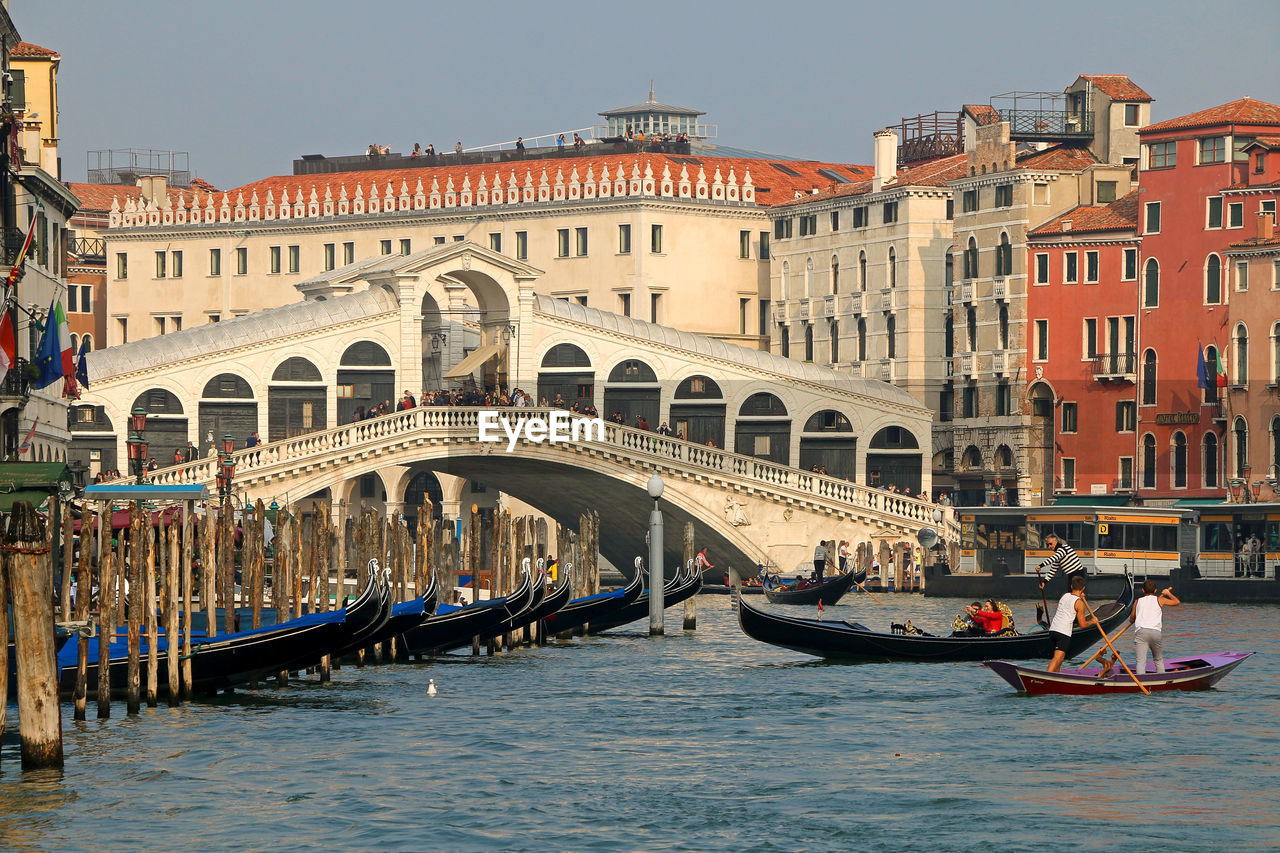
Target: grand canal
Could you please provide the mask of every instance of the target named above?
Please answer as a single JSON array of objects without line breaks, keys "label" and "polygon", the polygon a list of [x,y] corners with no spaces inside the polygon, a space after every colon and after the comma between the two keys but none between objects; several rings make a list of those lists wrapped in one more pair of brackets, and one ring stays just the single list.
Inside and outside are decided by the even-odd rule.
[{"label": "grand canal", "polygon": [[[67,766],[62,773],[21,774],[11,705],[0,770],[0,848],[24,850],[140,849],[549,850],[818,850],[1273,849],[1280,847],[1280,643],[1274,607],[1190,605],[1166,612],[1167,653],[1230,649],[1260,652],[1210,693],[1096,698],[1020,698],[978,664],[829,664],[755,643],[740,634],[726,598],[702,596],[696,632],[680,632],[677,610],[668,611],[668,637],[652,641],[635,631],[521,650],[492,658],[449,657],[436,662],[340,670],[328,686],[308,681],[125,718],[122,705],[108,722],[66,723]],[[913,596],[888,597],[883,607],[857,594],[827,613],[882,627],[905,618],[940,631],[962,602]],[[429,677],[440,687],[436,698],[425,695]]]}]

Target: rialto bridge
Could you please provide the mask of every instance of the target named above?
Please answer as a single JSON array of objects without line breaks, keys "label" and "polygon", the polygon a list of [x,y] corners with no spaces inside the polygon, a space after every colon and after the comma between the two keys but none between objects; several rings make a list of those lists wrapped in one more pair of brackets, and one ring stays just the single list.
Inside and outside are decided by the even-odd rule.
[{"label": "rialto bridge", "polygon": [[[935,520],[933,504],[879,489],[890,483],[928,494],[930,412],[893,386],[537,294],[532,286],[541,271],[467,241],[411,255],[375,257],[299,285],[305,301],[94,352],[89,356],[90,390],[72,410],[72,455],[95,471],[125,470],[128,414],[139,406],[148,412],[146,439],[162,467],[150,475],[156,482],[213,482],[217,470],[211,444],[230,433],[237,442],[235,492],[244,498],[295,502],[321,496],[339,507],[379,503],[412,516],[424,493],[449,517],[474,502],[491,506],[498,492],[523,501],[567,525],[589,508],[601,513],[601,551],[610,562],[627,565],[642,548],[649,507],[645,483],[655,470],[667,481],[662,505],[679,529],[692,520],[698,541],[726,564],[746,568],[762,561],[790,568],[809,558],[817,540],[908,537]],[[602,433],[561,442],[522,435],[515,441],[481,441],[482,407],[416,407],[370,419],[353,420],[359,410],[442,387],[521,388],[538,400],[593,406],[606,418]],[[550,408],[499,409],[510,421],[553,417]],[[679,535],[669,535],[669,558],[676,560]],[[245,438],[256,431],[264,443],[244,449]],[[185,462],[189,441],[199,458]],[[665,422],[674,435],[656,434]]]}]

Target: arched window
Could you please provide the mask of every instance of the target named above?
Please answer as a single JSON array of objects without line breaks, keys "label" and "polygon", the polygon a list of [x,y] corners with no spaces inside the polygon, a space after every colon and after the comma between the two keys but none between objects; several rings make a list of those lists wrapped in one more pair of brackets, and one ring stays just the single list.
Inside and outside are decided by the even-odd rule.
[{"label": "arched window", "polygon": [[804,323],[805,354],[805,360],[812,363],[814,352],[814,342],[813,327],[811,323]]},{"label": "arched window", "polygon": [[867,260],[865,251],[859,252],[859,286],[861,291],[865,292],[867,288]]},{"label": "arched window", "polygon": [[1142,405],[1156,405],[1157,378],[1157,363],[1156,354],[1153,349],[1148,349],[1144,352],[1142,371]]},{"label": "arched window", "polygon": [[1215,346],[1211,345],[1205,348],[1206,378],[1209,387],[1204,389],[1204,402],[1208,404],[1216,404],[1219,400],[1219,394],[1216,380],[1217,374],[1218,352]]},{"label": "arched window", "polygon": [[1270,427],[1271,451],[1271,459],[1269,476],[1273,476],[1275,472],[1280,472],[1280,415],[1275,415],[1272,420]]},{"label": "arched window", "polygon": [[1012,468],[1014,464],[1014,459],[1012,450],[1006,445],[1001,444],[997,449],[996,454],[996,463],[999,468],[1005,469]]},{"label": "arched window", "polygon": [[782,264],[781,279],[781,292],[784,300],[790,300],[793,296],[790,285],[790,270],[789,261],[784,260]]},{"label": "arched window", "polygon": [[1150,308],[1159,307],[1159,283],[1160,275],[1158,262],[1153,258],[1149,258],[1146,263],[1145,268],[1143,292],[1143,307]]},{"label": "arched window", "polygon": [[897,358],[896,345],[896,319],[894,315],[889,315],[886,319],[887,348],[887,358],[892,359]]},{"label": "arched window", "polygon": [[944,283],[946,290],[950,291],[953,285],[954,277],[954,264],[953,247],[948,247],[945,254],[945,260]]},{"label": "arched window", "polygon": [[1271,352],[1270,381],[1274,384],[1280,384],[1280,321],[1273,324],[1271,331]]},{"label": "arched window", "polygon": [[1235,449],[1235,464],[1233,473],[1234,477],[1243,477],[1243,470],[1249,459],[1248,448],[1248,433],[1247,422],[1243,416],[1236,416],[1233,426]]},{"label": "arched window", "polygon": [[591,362],[585,351],[573,344],[563,343],[554,346],[542,357],[541,366],[545,368],[564,367],[591,367]]},{"label": "arched window", "polygon": [[865,361],[867,357],[867,330],[865,318],[859,318],[858,323],[858,357],[859,361]]},{"label": "arched window", "polygon": [[779,324],[780,354],[787,359],[790,355],[789,328],[786,324]]},{"label": "arched window", "polygon": [[813,273],[814,267],[812,258],[806,259],[804,296],[809,297],[814,296],[813,283]]},{"label": "arched window", "polygon": [[977,351],[977,329],[976,310],[970,307],[967,311],[967,331],[968,351],[972,353]]},{"label": "arched window", "polygon": [[1012,249],[1007,233],[1002,233],[996,257],[996,265],[995,276],[1007,276],[1012,274]]},{"label": "arched window", "polygon": [[1236,325],[1234,337],[1235,355],[1233,367],[1233,385],[1246,385],[1248,381],[1248,333],[1247,328],[1242,322]]},{"label": "arched window", "polygon": [[92,335],[88,334],[83,336],[82,345],[86,353],[93,351],[93,342]]},{"label": "arched window", "polygon": [[1205,266],[1205,282],[1204,299],[1206,304],[1220,304],[1222,300],[1222,276],[1221,261],[1217,254],[1209,254]]},{"label": "arched window", "polygon": [[978,249],[976,239],[971,235],[968,242],[964,260],[964,275],[967,280],[978,277]]},{"label": "arched window", "polygon": [[952,316],[948,315],[944,322],[944,356],[948,358],[953,357],[955,348],[954,343],[954,321]]},{"label": "arched window", "polygon": [[832,320],[829,329],[830,351],[830,362],[834,367],[839,361],[839,320]]},{"label": "arched window", "polygon": [[1172,479],[1174,488],[1187,488],[1187,440],[1185,434],[1180,431],[1176,431],[1173,436],[1172,449]]},{"label": "arched window", "polygon": [[888,283],[888,287],[893,288],[897,286],[897,266],[896,251],[894,247],[888,248],[888,259],[887,257],[888,269],[887,275]]},{"label": "arched window", "polygon": [[1217,488],[1219,475],[1218,443],[1216,433],[1208,432],[1204,435],[1203,452],[1203,479],[1205,488]]},{"label": "arched window", "polygon": [[961,456],[962,467],[971,470],[982,468],[982,458],[979,449],[973,445],[969,445]]},{"label": "arched window", "polygon": [[73,333],[70,337],[70,348],[73,356],[78,353],[79,343],[79,336]]},{"label": "arched window", "polygon": [[833,255],[831,259],[831,294],[839,294],[839,267],[838,258]]},{"label": "arched window", "polygon": [[1154,489],[1156,485],[1156,463],[1157,459],[1156,448],[1156,438],[1149,433],[1143,436],[1142,445],[1142,487],[1148,489]]},{"label": "arched window", "polygon": [[999,319],[1000,349],[1009,349],[1009,313],[1007,305],[1002,304],[999,309]]}]

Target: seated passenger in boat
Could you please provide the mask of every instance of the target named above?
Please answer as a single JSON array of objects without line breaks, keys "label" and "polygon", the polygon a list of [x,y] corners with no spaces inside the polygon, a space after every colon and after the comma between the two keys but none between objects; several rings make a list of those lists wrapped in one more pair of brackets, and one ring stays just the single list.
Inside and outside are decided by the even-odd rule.
[{"label": "seated passenger in boat", "polygon": [[972,617],[976,625],[986,634],[997,634],[1002,630],[1005,618],[992,599],[987,599],[978,610],[973,613]]},{"label": "seated passenger in boat", "polygon": [[965,606],[961,613],[957,616],[953,622],[952,636],[977,635],[984,633],[983,629],[977,624],[973,615],[981,610],[981,604],[975,601],[969,605]]}]

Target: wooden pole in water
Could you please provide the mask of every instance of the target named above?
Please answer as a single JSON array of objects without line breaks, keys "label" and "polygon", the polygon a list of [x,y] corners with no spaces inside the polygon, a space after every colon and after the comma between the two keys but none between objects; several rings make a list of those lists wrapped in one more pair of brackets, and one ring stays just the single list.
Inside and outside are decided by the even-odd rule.
[{"label": "wooden pole in water", "polygon": [[125,604],[128,629],[128,651],[126,685],[127,715],[137,715],[140,709],[141,693],[140,652],[139,644],[142,614],[140,573],[142,563],[145,559],[145,550],[142,545],[142,530],[141,513],[138,505],[135,501],[130,506],[130,531],[128,559],[125,565]]},{"label": "wooden pole in water", "polygon": [[[358,590],[362,592],[365,588],[368,576],[367,563],[369,550],[368,541],[369,515],[367,511],[362,508],[362,512],[357,515],[354,520],[353,541],[353,557],[355,564]],[[366,649],[362,647],[356,651],[356,665],[358,669],[364,667],[366,662]]]},{"label": "wooden pole in water", "polygon": [[182,660],[180,666],[180,690],[182,700],[191,699],[193,675],[191,658],[192,650],[193,610],[193,542],[194,524],[193,520],[194,500],[187,500],[183,507],[183,519],[181,533],[181,581],[183,605],[182,630]]},{"label": "wooden pole in water", "polygon": [[[330,525],[329,506],[327,502],[321,502],[317,508],[316,521],[313,529],[314,535],[315,564],[321,576],[319,584],[319,608],[321,612],[329,612],[330,536]],[[321,684],[331,681],[331,660],[328,654],[321,658],[319,674]]]},{"label": "wooden pole in water", "polygon": [[[684,565],[689,567],[694,561],[696,556],[694,538],[694,526],[692,522],[686,522],[684,530]],[[690,596],[684,600],[683,629],[687,631],[696,629],[696,606],[695,602],[696,596]]]},{"label": "wooden pole in water", "polygon": [[206,614],[206,636],[213,637],[218,634],[217,613],[217,559],[215,545],[214,514],[212,505],[206,501],[205,510],[201,520],[199,541],[201,557],[201,604]]},{"label": "wooden pole in water", "polygon": [[71,580],[73,576],[74,536],[74,521],[72,517],[70,504],[66,502],[61,502],[63,514],[61,543],[62,547],[60,596],[61,600],[60,614],[63,621],[68,621],[72,619],[70,596]]},{"label": "wooden pole in water", "polygon": [[144,586],[143,592],[146,610],[145,615],[148,647],[145,689],[145,699],[149,708],[157,706],[158,686],[158,644],[159,640],[157,614],[157,556],[163,562],[164,553],[163,540],[157,543],[155,537],[158,531],[151,525],[151,512],[145,512],[143,540],[145,553],[144,572],[143,578]]},{"label": "wooden pole in water", "polygon": [[[333,596],[334,602],[328,609],[340,609],[344,606],[345,572],[344,568],[338,559],[339,555],[339,548],[341,537],[338,536],[337,529],[332,523],[332,515],[326,522],[327,560],[326,565],[333,584]],[[342,669],[340,659],[330,656],[329,661],[332,670]]]},{"label": "wooden pole in water", "polygon": [[4,568],[4,563],[8,557],[0,557],[0,697],[4,701],[0,701],[0,734],[4,731],[6,721],[9,690],[9,644],[8,639],[10,631],[9,616],[8,587],[7,574]]},{"label": "wooden pole in water", "polygon": [[[94,527],[99,516],[91,515],[84,506],[82,514],[79,560],[76,566],[76,579],[77,593],[73,614],[76,621],[85,622],[89,619],[92,584],[92,557],[94,553],[95,533]],[[89,639],[80,635],[76,639],[77,645],[77,660],[76,679],[73,691],[74,707],[73,718],[77,721],[87,720],[87,668]],[[5,695],[1,690],[0,695]]]},{"label": "wooden pole in water", "polygon": [[116,563],[123,548],[123,536],[118,537],[116,548],[112,547],[114,514],[111,503],[107,501],[102,504],[102,527],[100,543],[105,544],[105,559],[100,559],[98,567],[99,587],[99,607],[97,683],[97,719],[106,719],[110,717],[111,694],[109,673],[110,641],[115,636],[117,626],[115,580],[117,576]]},{"label": "wooden pole in water", "polygon": [[171,522],[164,530],[168,553],[166,580],[165,586],[167,597],[165,612],[166,618],[167,675],[168,703],[171,708],[180,704],[181,696],[179,651],[181,647],[179,629],[179,565],[180,561],[177,531]]},{"label": "wooden pole in water", "polygon": [[[5,536],[2,561],[12,594],[13,630],[15,643],[21,759],[23,770],[63,766],[63,753],[56,659],[53,638],[53,579],[51,545],[52,530],[46,531],[44,520],[27,501],[14,504]],[[7,629],[1,637],[7,648]]]},{"label": "wooden pole in water", "polygon": [[256,629],[262,627],[262,612],[264,604],[265,588],[265,506],[260,498],[254,506],[252,526],[253,530],[253,541],[248,560],[253,569],[251,598],[252,602],[252,627]]},{"label": "wooden pole in water", "polygon": [[295,514],[290,510],[288,531],[289,533],[287,546],[289,550],[290,559],[292,587],[293,615],[295,619],[303,614],[303,582],[306,566],[303,555],[302,534],[302,519],[300,514]]},{"label": "wooden pole in water", "polygon": [[234,544],[235,524],[232,505],[229,497],[223,499],[218,518],[219,531],[218,540],[218,571],[221,584],[224,611],[223,622],[223,632],[229,634],[237,630],[237,605],[235,591],[235,548]]}]

